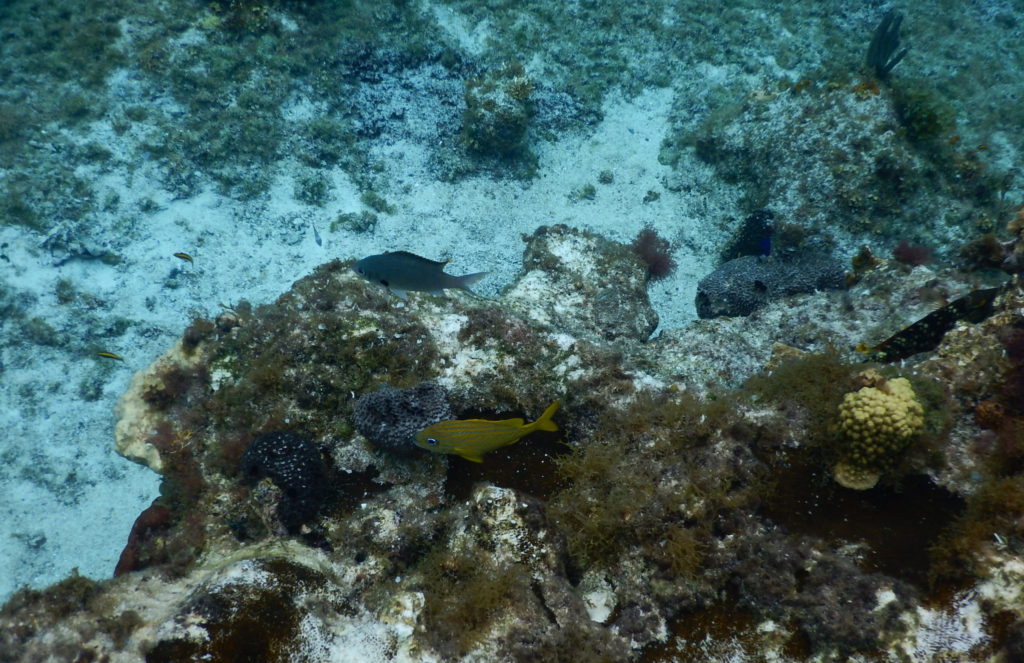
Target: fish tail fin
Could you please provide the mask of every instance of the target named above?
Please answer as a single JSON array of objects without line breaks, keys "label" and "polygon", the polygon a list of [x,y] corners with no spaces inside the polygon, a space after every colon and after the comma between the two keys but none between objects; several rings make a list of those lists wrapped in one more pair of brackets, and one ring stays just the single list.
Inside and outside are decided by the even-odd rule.
[{"label": "fish tail fin", "polygon": [[480,272],[454,277],[457,282],[456,287],[475,295],[476,293],[473,292],[470,287],[478,281],[486,276],[491,272],[486,271]]},{"label": "fish tail fin", "polygon": [[560,406],[560,402],[556,400],[550,405],[548,407],[540,417],[534,422],[533,426],[535,430],[549,431],[553,432],[559,430],[557,424],[551,419]]}]

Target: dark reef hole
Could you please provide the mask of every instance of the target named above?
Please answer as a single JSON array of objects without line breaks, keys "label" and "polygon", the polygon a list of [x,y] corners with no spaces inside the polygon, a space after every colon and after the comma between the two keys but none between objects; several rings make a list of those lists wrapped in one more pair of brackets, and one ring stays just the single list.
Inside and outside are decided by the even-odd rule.
[{"label": "dark reef hole", "polygon": [[[556,491],[566,487],[566,481],[559,473],[555,460],[558,456],[572,451],[563,441],[565,432],[536,431],[515,443],[486,453],[481,464],[450,454],[445,486],[446,492],[457,500],[469,499],[474,485],[480,482],[487,482],[499,487],[510,488],[547,501]],[[522,416],[514,413],[497,416],[492,413],[467,413],[460,418],[501,419]]]},{"label": "dark reef hole", "polygon": [[357,508],[358,504],[378,494],[385,492],[391,488],[394,484],[376,480],[380,473],[377,468],[371,465],[365,471],[335,470],[332,478],[333,488],[331,495],[332,498],[328,505],[328,510],[339,511],[343,513],[350,512]]},{"label": "dark reef hole", "polygon": [[[669,636],[665,642],[651,645],[643,649],[639,662],[644,663],[658,663],[676,661],[695,661],[708,660],[713,653],[713,642],[728,643],[740,649],[746,657],[755,657],[762,642],[757,630],[758,619],[750,612],[739,609],[733,604],[722,602],[700,610],[685,613],[668,623]],[[808,652],[805,644],[795,647],[787,643],[786,653],[795,656],[794,660],[805,659]],[[731,649],[732,656],[737,653]]]},{"label": "dark reef hole", "polygon": [[965,504],[961,498],[935,485],[924,475],[914,475],[904,478],[898,486],[881,485],[866,491],[851,490],[838,485],[827,470],[794,464],[779,474],[776,489],[763,506],[763,514],[792,533],[815,536],[837,545],[847,542],[864,542],[868,549],[864,559],[865,571],[877,571],[908,582],[926,592],[929,588],[930,559],[929,551],[939,540],[942,534],[964,510]]}]

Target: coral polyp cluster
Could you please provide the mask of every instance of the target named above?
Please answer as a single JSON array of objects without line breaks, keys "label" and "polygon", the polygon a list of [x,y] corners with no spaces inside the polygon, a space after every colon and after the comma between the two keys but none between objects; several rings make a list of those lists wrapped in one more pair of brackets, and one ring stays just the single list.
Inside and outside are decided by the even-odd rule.
[{"label": "coral polyp cluster", "polygon": [[876,371],[869,370],[857,375],[857,380],[865,385],[856,391],[845,395],[838,412],[838,430],[847,443],[842,457],[835,467],[835,479],[847,488],[868,489],[875,485],[883,472],[924,427],[924,410],[907,378],[886,379]]}]

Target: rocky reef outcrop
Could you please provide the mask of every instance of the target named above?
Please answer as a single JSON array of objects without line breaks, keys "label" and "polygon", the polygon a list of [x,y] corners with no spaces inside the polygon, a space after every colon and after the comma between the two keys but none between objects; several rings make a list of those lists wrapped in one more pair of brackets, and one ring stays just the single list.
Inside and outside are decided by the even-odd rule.
[{"label": "rocky reef outcrop", "polygon": [[[782,660],[846,658],[897,650],[910,657],[937,639],[964,641],[956,601],[974,601],[971,616],[1011,624],[1024,617],[1006,586],[1021,588],[1012,556],[1024,540],[1020,394],[1024,386],[1024,295],[1015,283],[1002,290],[987,320],[957,325],[938,348],[896,367],[866,363],[851,347],[874,333],[886,310],[957,280],[949,275],[921,276],[882,261],[849,290],[783,296],[744,318],[715,318],[651,338],[658,319],[647,301],[645,268],[627,247],[581,230],[555,225],[528,237],[522,274],[499,298],[417,296],[405,303],[357,277],[340,261],[324,264],[268,306],[238,305],[211,321],[197,319],[171,351],[135,379],[118,410],[117,449],[163,475],[163,493],[132,532],[116,578],[97,582],[74,576],[47,590],[23,590],[0,613],[0,660],[324,661],[345,651],[350,660],[624,661],[714,657],[712,639],[742,651],[773,652]],[[833,481],[833,467],[851,455],[848,418],[868,368],[878,385],[894,384],[913,396],[914,422],[873,469],[877,486],[851,491]],[[437,418],[536,418],[552,400],[560,400],[559,433],[539,433],[492,452],[478,465],[402,443],[410,431]],[[982,635],[970,642],[977,652],[1000,645]],[[938,629],[926,616],[942,613],[946,626]],[[960,596],[936,613],[936,600]],[[874,415],[865,404],[857,422]]]}]

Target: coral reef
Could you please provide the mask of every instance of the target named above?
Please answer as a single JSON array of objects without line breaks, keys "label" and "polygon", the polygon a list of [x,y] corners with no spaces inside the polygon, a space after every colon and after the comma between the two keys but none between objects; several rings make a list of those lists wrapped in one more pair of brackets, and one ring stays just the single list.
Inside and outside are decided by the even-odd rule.
[{"label": "coral reef", "polygon": [[[650,341],[656,319],[646,300],[646,267],[629,247],[581,230],[552,225],[526,238],[523,272],[501,297],[490,301],[455,292],[445,299],[414,294],[401,305],[337,261],[321,266],[268,306],[238,305],[214,322],[196,320],[170,354],[137,375],[119,410],[118,447],[163,473],[164,497],[133,528],[117,578],[84,587],[79,600],[58,592],[19,594],[0,616],[0,645],[27,660],[58,655],[154,660],[321,657],[344,648],[363,657],[592,661],[641,660],[713,610],[729,606],[729,631],[749,646],[796,658],[842,659],[913,647],[932,578],[958,578],[952,568],[1015,582],[1010,553],[1020,542],[1020,465],[1005,444],[987,452],[981,442],[1018,416],[1019,366],[1019,313],[1024,307],[1019,288],[1006,288],[985,320],[953,326],[937,349],[917,356],[899,371],[860,363],[849,339],[892,317],[895,298],[906,308],[928,308],[936,276],[878,260],[854,284],[859,297],[876,303],[852,314],[845,290],[779,296],[745,318],[711,318]],[[531,439],[489,453],[480,464],[418,450],[409,440],[417,428],[445,418],[502,418],[535,414],[557,398],[561,441]],[[869,491],[844,491],[830,480],[837,463],[886,474],[881,486]],[[1018,614],[994,584],[974,610]],[[977,486],[987,466],[1000,475]]]},{"label": "coral reef", "polygon": [[[589,230],[551,224],[527,237],[522,272],[499,297],[395,300],[355,279],[340,260],[322,265],[268,305],[239,303],[213,320],[196,320],[172,349],[136,377],[117,407],[116,449],[162,476],[161,496],[134,523],[113,579],[96,582],[75,575],[45,591],[23,590],[0,612],[0,661],[325,660],[466,660],[510,661],[735,660],[737,655],[681,650],[714,639],[767,660],[985,659],[1021,656],[1024,528],[1023,216],[1011,223],[1009,242],[998,228],[1021,187],[987,170],[1021,155],[1019,84],[1019,18],[1003,6],[952,2],[912,20],[917,53],[897,70],[929,79],[851,80],[876,11],[796,3],[775,13],[752,1],[710,9],[700,3],[322,2],[260,0],[166,3],[3,3],[0,226],[27,241],[0,245],[0,256],[17,277],[0,294],[12,339],[2,370],[65,347],[93,354],[80,339],[123,337],[126,319],[69,328],[31,312],[16,289],[50,253],[63,278],[79,274],[75,259],[105,270],[142,237],[160,246],[170,235],[211,249],[218,236],[188,222],[208,198],[260,241],[248,255],[255,264],[280,240],[294,247],[309,234],[306,216],[279,218],[277,202],[331,207],[313,229],[318,249],[339,248],[341,237],[322,242],[316,226],[383,241],[421,213],[416,202],[456,200],[462,192],[443,180],[491,170],[495,205],[529,199],[530,223],[580,223],[631,234],[656,208],[671,209],[679,228],[659,227],[680,251],[732,261],[704,281],[702,319],[661,333],[646,288],[672,267],[668,247],[650,235],[645,248],[614,243]],[[489,453],[481,465],[418,451],[410,434],[436,419],[534,416],[557,398],[561,430]],[[914,353],[856,354],[974,291],[985,300],[985,316],[949,316]],[[570,196],[567,208],[519,191],[541,166],[583,161],[590,172],[549,188]],[[212,260],[163,280],[180,309],[215,306],[208,289],[190,288],[217,269]],[[882,79],[901,61],[898,13],[879,24],[866,64]],[[849,289],[821,291],[798,260],[827,251],[827,284],[847,284],[840,265],[864,243]],[[124,308],[63,284],[53,294],[61,305],[101,317]],[[644,133],[628,122],[591,131],[619,95],[652,120]],[[837,465],[882,478],[872,491],[845,491],[832,480]],[[706,232],[748,219],[729,242],[712,245],[689,231],[698,215]],[[637,218],[585,218],[631,195]],[[112,368],[81,378],[81,396],[97,401]],[[935,248],[934,263],[900,250],[879,261],[898,242]],[[181,319],[164,315],[139,334],[151,340]],[[789,253],[763,260],[767,235],[779,245],[786,230]],[[23,387],[27,406],[60,392]],[[967,274],[948,263],[967,240]],[[666,130],[661,166],[646,149]],[[801,232],[791,233],[761,212],[769,207]],[[185,232],[152,233],[168,221]]]}]

